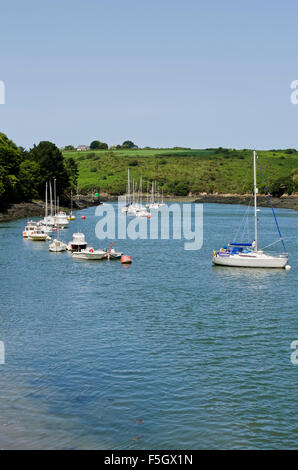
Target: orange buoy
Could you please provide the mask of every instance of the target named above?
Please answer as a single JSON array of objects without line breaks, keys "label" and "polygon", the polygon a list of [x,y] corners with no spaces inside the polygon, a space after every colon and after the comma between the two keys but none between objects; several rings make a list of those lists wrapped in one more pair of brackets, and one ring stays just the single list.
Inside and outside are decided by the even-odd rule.
[{"label": "orange buoy", "polygon": [[151,218],[151,214],[148,214],[147,217],[149,220]]},{"label": "orange buoy", "polygon": [[81,219],[84,219],[82,220],[86,219],[86,216],[82,215],[84,216],[81,216]]},{"label": "orange buoy", "polygon": [[121,257],[121,263],[124,264],[131,264],[132,261],[130,256],[126,255],[125,255]]}]

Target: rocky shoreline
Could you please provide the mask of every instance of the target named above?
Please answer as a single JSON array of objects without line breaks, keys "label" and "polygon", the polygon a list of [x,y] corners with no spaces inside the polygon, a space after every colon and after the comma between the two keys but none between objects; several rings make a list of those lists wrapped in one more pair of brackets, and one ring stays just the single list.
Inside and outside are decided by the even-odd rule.
[{"label": "rocky shoreline", "polygon": [[[229,204],[236,204],[247,205],[252,203],[252,195],[222,194],[204,194],[182,197],[164,197],[165,202],[183,202],[206,203]],[[39,217],[43,217],[45,212],[45,201],[37,200],[30,202],[24,202],[10,205],[6,211],[0,213],[0,222],[22,218]],[[79,200],[73,204],[73,209],[77,210],[97,205],[104,201],[117,201],[117,196],[104,195],[100,201],[92,199],[90,196],[80,196]],[[273,207],[277,208],[292,209],[298,211],[298,194],[288,196],[283,196],[280,198],[272,198]],[[258,205],[261,207],[270,207],[270,203],[266,195],[258,195]],[[69,211],[69,207],[61,207],[61,210]]]},{"label": "rocky shoreline", "polygon": [[[45,202],[41,200],[36,200],[29,202],[24,202],[13,204],[8,207],[6,211],[0,213],[0,222],[18,219],[21,218],[40,217],[44,217],[45,213]],[[100,204],[98,200],[94,200],[87,196],[81,196],[79,200],[73,203],[73,210],[77,210],[82,209]],[[69,213],[70,207],[61,206],[60,209]]]}]

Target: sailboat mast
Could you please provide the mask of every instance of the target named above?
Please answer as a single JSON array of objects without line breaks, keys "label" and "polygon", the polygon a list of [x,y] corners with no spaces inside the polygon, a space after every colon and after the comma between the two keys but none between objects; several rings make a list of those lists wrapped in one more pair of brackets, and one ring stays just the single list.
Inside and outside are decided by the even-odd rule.
[{"label": "sailboat mast", "polygon": [[45,214],[46,222],[47,224],[48,210],[48,203],[47,188],[47,184],[48,184],[46,180],[45,196]]},{"label": "sailboat mast", "polygon": [[142,205],[142,175],[140,178],[140,190],[139,188],[140,195],[140,199],[139,202],[141,207]]},{"label": "sailboat mast", "polygon": [[128,178],[127,189],[128,201],[127,201],[129,205],[131,204],[130,189],[130,171],[128,167]]},{"label": "sailboat mast", "polygon": [[54,212],[56,216],[57,213],[57,201],[56,186],[56,178],[54,178]]},{"label": "sailboat mast", "polygon": [[53,208],[52,193],[52,184],[51,179],[49,183],[50,187],[49,190],[50,188],[50,214],[52,217],[53,213]]},{"label": "sailboat mast", "polygon": [[257,209],[257,195],[258,191],[256,179],[256,152],[255,149],[253,154],[254,156],[254,218],[255,238],[255,251],[259,250],[258,249],[258,228]]}]

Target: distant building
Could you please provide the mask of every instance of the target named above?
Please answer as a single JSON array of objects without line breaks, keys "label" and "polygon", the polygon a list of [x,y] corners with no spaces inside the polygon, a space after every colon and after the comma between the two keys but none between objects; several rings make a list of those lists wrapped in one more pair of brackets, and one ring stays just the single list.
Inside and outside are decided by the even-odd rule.
[{"label": "distant building", "polygon": [[86,151],[90,149],[90,147],[85,145],[81,145],[77,146],[76,150],[79,151]]}]

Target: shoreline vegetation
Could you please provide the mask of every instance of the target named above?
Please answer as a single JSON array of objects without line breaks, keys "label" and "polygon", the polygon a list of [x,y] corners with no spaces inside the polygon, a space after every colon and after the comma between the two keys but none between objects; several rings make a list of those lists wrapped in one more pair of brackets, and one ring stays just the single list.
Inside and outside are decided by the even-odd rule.
[{"label": "shoreline vegetation", "polygon": [[[226,194],[209,194],[203,193],[191,197],[189,196],[164,197],[164,202],[173,203],[173,202],[190,203],[208,203],[242,205],[248,205],[252,203],[252,195]],[[22,218],[39,217],[44,217],[45,207],[44,201],[39,200],[28,202],[24,202],[12,204],[5,212],[0,212],[0,222],[3,222]],[[81,196],[80,201],[75,202],[73,206],[73,211],[79,210],[97,205],[103,202],[117,202],[117,196],[104,194],[100,199],[100,202],[92,199],[92,195],[88,196]],[[271,198],[274,208],[290,209],[298,212],[298,194],[292,195],[285,195],[279,198]],[[258,207],[271,207],[267,196],[258,195]],[[61,207],[61,210],[67,211],[70,207]],[[143,198],[147,197],[144,193]]]},{"label": "shoreline vegetation", "polygon": [[[147,199],[154,184],[155,194],[163,195],[164,201],[240,204],[250,204],[253,192],[252,163],[252,150],[248,149],[217,148],[195,149],[179,147],[167,148],[139,148],[130,140],[125,141],[122,145],[110,146],[100,141],[93,141],[89,146],[81,145],[76,148],[69,145],[60,150],[54,143],[43,141],[28,150],[18,146],[4,134],[0,132],[0,221],[9,220],[23,217],[44,216],[45,182],[56,180],[59,204],[64,211],[68,209],[72,198],[73,210],[97,204],[101,201],[116,201],[118,196],[126,193],[128,167],[136,196],[142,181],[143,202]],[[288,149],[257,150],[265,177],[268,189],[275,207],[298,210],[298,150]],[[259,189],[258,202],[259,206],[269,206],[265,184],[259,171],[257,183]]]}]

